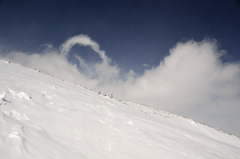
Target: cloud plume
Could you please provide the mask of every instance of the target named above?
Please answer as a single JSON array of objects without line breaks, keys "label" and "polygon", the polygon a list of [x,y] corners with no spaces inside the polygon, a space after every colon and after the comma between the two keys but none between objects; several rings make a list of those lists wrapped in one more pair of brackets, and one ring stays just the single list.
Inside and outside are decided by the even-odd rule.
[{"label": "cloud plume", "polygon": [[[236,117],[240,114],[240,63],[223,63],[221,57],[224,53],[223,51],[219,50],[216,41],[205,40],[201,42],[190,41],[185,43],[178,43],[175,47],[170,50],[170,54],[156,67],[146,71],[141,77],[135,79],[133,83],[129,85],[129,89],[125,91],[126,98],[144,103],[180,114],[214,125],[223,129],[230,129],[236,133],[240,131],[233,123],[240,125],[240,117]],[[229,124],[225,124],[227,120]]]},{"label": "cloud plume", "polygon": [[[240,65],[237,63],[222,63],[220,58],[223,52],[218,50],[216,42],[208,41],[198,42],[190,41],[186,43],[178,43],[174,48],[170,50],[170,55],[166,57],[160,63],[158,67],[145,71],[144,75],[136,79],[132,86],[133,93],[128,94],[129,97],[136,99],[140,96],[143,98],[137,100],[157,106],[163,107],[169,110],[188,109],[189,111],[189,107],[201,107],[205,105],[218,105],[220,109],[225,109],[223,106],[223,99],[229,103],[234,107],[239,109],[236,104],[240,102],[238,99],[240,91]],[[230,109],[225,110],[226,113],[232,110]],[[235,102],[231,102],[233,97]],[[149,99],[153,100],[146,102]]]},{"label": "cloud plume", "polygon": [[[158,66],[146,69],[143,75],[138,75],[132,70],[126,73],[124,79],[120,78],[119,73],[121,69],[117,65],[113,65],[103,50],[101,50],[99,44],[86,35],[79,35],[70,38],[60,46],[59,50],[53,49],[51,45],[48,46],[44,53],[35,53],[29,54],[18,52],[13,52],[2,56],[7,59],[23,64],[29,67],[38,69],[46,73],[62,79],[70,81],[74,83],[85,85],[95,90],[99,90],[115,94],[124,99],[127,99],[146,104],[159,108],[164,109],[202,121],[223,129],[229,130],[234,133],[240,135],[240,129],[235,126],[240,124],[240,63],[226,63],[222,62],[221,57],[225,52],[218,49],[217,41],[211,40],[204,40],[200,43],[193,40],[186,42],[177,43],[170,51],[169,55],[160,61]],[[83,46],[89,47],[97,53],[102,60],[93,64],[88,63],[79,55],[74,55],[78,62],[74,64],[67,58],[72,47],[77,44]]]},{"label": "cloud plume", "polygon": [[60,46],[60,51],[61,55],[66,56],[67,56],[67,55],[73,46],[77,44],[85,46],[90,46],[95,52],[99,54],[100,58],[102,59],[104,63],[109,63],[112,61],[106,56],[104,51],[100,50],[100,46],[95,41],[91,40],[91,38],[85,35],[81,35],[83,34],[76,36],[70,38],[64,43]]}]

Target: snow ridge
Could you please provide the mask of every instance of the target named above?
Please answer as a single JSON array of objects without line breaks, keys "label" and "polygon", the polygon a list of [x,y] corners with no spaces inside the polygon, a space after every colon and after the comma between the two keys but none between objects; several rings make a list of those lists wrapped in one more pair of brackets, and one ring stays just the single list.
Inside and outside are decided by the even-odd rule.
[{"label": "snow ridge", "polygon": [[177,118],[181,120],[183,120],[189,122],[193,124],[200,124],[216,130],[222,133],[232,136],[234,136],[240,139],[240,137],[235,135],[222,130],[211,126],[206,124],[202,122],[199,122],[195,120],[182,116],[172,113],[169,112],[165,110],[163,110],[156,108],[143,104],[136,103],[129,101],[122,101],[123,103],[136,109],[146,114],[151,115],[160,116],[166,118]]},{"label": "snow ridge", "polygon": [[135,158],[140,159],[144,159],[148,158],[155,159],[163,158],[186,159],[226,159],[224,158],[236,159],[240,158],[240,139],[220,132],[214,129],[185,118],[163,111],[131,102],[125,101],[121,102],[116,99],[97,93],[80,86],[48,76],[35,70],[26,68],[20,65],[5,61],[0,60],[0,158],[9,159],[49,159],[53,158],[64,159],[68,158],[77,159],[131,159]]}]

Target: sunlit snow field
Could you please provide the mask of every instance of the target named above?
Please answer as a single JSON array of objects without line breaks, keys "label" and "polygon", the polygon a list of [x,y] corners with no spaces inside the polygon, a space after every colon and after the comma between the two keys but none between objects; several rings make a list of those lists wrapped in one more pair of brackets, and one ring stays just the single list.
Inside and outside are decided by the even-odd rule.
[{"label": "sunlit snow field", "polygon": [[127,101],[122,101],[102,95],[87,89],[79,85],[75,85],[44,74],[36,70],[29,69],[23,66],[6,61],[0,60],[0,158],[3,159],[68,159],[142,159],[188,159],[240,159],[240,139],[235,136],[227,134],[205,125],[185,118],[146,106]]}]

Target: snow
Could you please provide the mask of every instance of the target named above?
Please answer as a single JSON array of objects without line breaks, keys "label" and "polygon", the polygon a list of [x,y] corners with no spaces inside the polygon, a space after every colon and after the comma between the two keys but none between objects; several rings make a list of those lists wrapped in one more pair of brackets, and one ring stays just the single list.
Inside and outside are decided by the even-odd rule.
[{"label": "snow", "polygon": [[163,158],[172,159],[236,159],[240,159],[240,139],[236,136],[225,133],[201,123],[180,116],[139,104],[127,101],[120,101],[97,93],[76,85],[46,75],[39,72],[20,65],[0,60],[0,158],[7,159],[64,159],[68,158],[75,159],[142,159],[148,158],[155,159]]}]

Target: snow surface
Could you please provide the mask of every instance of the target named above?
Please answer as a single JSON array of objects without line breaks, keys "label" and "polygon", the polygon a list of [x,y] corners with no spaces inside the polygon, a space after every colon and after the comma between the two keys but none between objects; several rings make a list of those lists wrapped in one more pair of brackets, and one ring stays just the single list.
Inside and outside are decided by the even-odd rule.
[{"label": "snow surface", "polygon": [[162,158],[169,159],[240,159],[240,139],[235,136],[227,134],[205,125],[186,118],[139,104],[134,103],[127,101],[119,101],[86,89],[80,86],[69,83],[41,73],[39,71],[26,68],[18,64],[14,64],[7,61],[0,60],[0,159],[63,159],[124,159],[158,159]]}]

